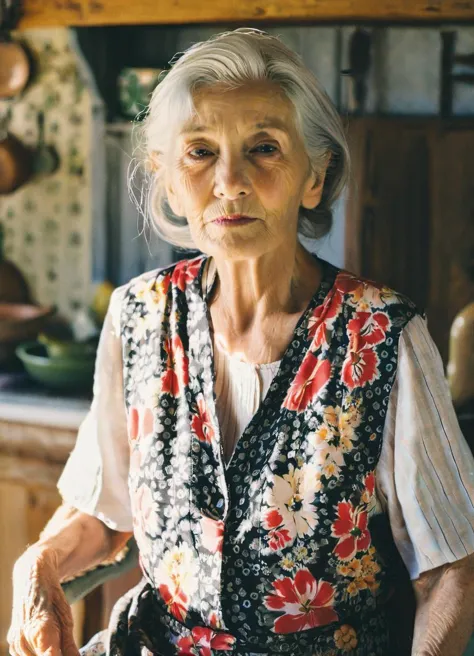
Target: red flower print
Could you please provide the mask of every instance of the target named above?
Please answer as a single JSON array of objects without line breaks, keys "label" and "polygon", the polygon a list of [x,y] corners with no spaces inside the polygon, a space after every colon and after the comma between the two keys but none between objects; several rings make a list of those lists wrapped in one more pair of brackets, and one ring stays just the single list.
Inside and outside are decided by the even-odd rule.
[{"label": "red flower print", "polygon": [[271,508],[264,514],[263,523],[264,528],[270,531],[268,537],[268,544],[271,550],[276,551],[280,550],[288,543],[292,541],[292,537],[289,530],[285,528],[282,528],[283,518],[279,511],[275,508]]},{"label": "red flower print", "polygon": [[211,443],[214,438],[214,429],[211,422],[210,416],[205,405],[204,399],[201,395],[197,400],[198,408],[198,413],[193,416],[191,423],[191,429],[197,436],[200,441],[207,443]]},{"label": "red flower print", "polygon": [[216,520],[209,517],[203,516],[200,521],[201,529],[202,530],[201,539],[202,544],[206,549],[212,553],[221,552],[222,548],[224,532],[224,523],[220,520]]},{"label": "red flower print", "polygon": [[271,610],[283,611],[283,615],[274,621],[274,632],[286,634],[297,632],[328,624],[339,619],[334,609],[334,599],[335,591],[332,585],[322,579],[316,580],[308,569],[304,568],[298,571],[293,579],[286,577],[274,581],[273,585],[275,592],[267,596],[265,600],[266,607]]},{"label": "red flower print", "polygon": [[370,348],[364,348],[359,351],[354,351],[350,350],[342,366],[342,380],[350,390],[358,386],[362,387],[366,384],[375,380],[379,376],[378,365],[378,357],[374,350]]},{"label": "red flower print", "polygon": [[324,344],[329,344],[329,339],[330,325],[332,321],[338,314],[342,306],[343,297],[340,291],[334,287],[323,304],[317,307],[314,311],[308,322],[308,335],[313,338],[312,348],[313,350]]},{"label": "red flower print", "polygon": [[181,338],[177,334],[171,339],[167,339],[164,344],[164,348],[167,354],[166,368],[161,378],[162,391],[176,397],[180,394],[184,386],[188,385],[189,379],[188,359],[185,354]]},{"label": "red flower print", "polygon": [[346,271],[341,271],[338,275],[335,282],[335,287],[343,294],[348,294],[354,296],[358,299],[362,294],[364,286],[363,281],[357,278],[352,274]]},{"label": "red flower print", "polygon": [[367,512],[355,507],[350,502],[340,502],[338,505],[338,519],[333,523],[332,530],[332,536],[340,539],[333,552],[342,560],[349,560],[353,558],[358,551],[366,551],[369,547],[371,543],[371,535],[367,528],[368,520]]},{"label": "red flower print", "polygon": [[127,421],[128,427],[128,433],[129,441],[133,442],[139,438],[141,439],[148,435],[153,431],[154,425],[154,415],[152,409],[148,407],[138,406],[132,406],[129,408]]},{"label": "red flower print", "polygon": [[221,623],[215,611],[212,611],[209,617],[208,621],[208,625],[214,629],[216,630],[220,629],[221,625]]},{"label": "red flower print", "polygon": [[390,325],[390,320],[387,314],[380,312],[357,312],[354,318],[348,322],[348,329],[351,345],[351,350],[358,351],[368,346],[372,346],[382,343],[385,339],[386,333]]},{"label": "red flower print", "polygon": [[171,279],[172,283],[178,287],[181,291],[185,291],[186,285],[193,281],[197,275],[203,259],[200,257],[193,260],[183,260],[177,263],[174,269]]},{"label": "red flower print", "polygon": [[375,474],[376,473],[372,472],[365,477],[364,484],[369,495],[370,496],[374,495],[375,487]]},{"label": "red flower print", "polygon": [[329,381],[331,370],[330,360],[317,358],[313,353],[309,352],[305,357],[283,403],[284,407],[290,410],[294,410],[299,412],[305,409],[308,405],[326,385]]},{"label": "red flower print", "polygon": [[235,637],[227,633],[219,633],[208,627],[194,627],[191,632],[191,636],[180,638],[177,643],[179,651],[177,656],[212,656],[212,650],[219,651],[230,651],[235,641]]},{"label": "red flower print", "polygon": [[180,621],[184,621],[186,617],[189,603],[189,600],[186,594],[179,588],[175,587],[172,592],[168,586],[162,583],[159,587],[160,595],[167,606],[168,610],[174,617]]}]

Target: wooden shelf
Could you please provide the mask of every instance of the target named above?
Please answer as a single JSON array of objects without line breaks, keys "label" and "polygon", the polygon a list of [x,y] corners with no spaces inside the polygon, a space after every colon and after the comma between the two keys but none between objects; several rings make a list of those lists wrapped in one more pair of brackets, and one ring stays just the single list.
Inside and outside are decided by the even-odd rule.
[{"label": "wooden shelf", "polygon": [[230,0],[136,0],[132,2],[128,0],[24,0],[24,17],[20,23],[20,28],[55,26],[88,26],[111,25],[204,23],[222,22],[243,24],[258,21],[346,21],[350,20],[430,22],[451,21],[474,21],[474,0],[310,0]]}]

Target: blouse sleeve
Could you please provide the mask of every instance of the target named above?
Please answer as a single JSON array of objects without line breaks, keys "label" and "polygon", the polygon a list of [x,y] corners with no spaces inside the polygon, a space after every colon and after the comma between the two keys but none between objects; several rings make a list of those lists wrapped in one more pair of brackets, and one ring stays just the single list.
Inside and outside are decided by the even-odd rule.
[{"label": "blouse sleeve", "polygon": [[58,488],[64,502],[88,514],[96,516],[112,529],[119,531],[133,531],[130,500],[128,487],[129,455],[126,414],[123,391],[121,338],[120,333],[120,313],[125,287],[120,287],[113,292],[100,337],[96,358],[93,391],[93,399],[89,411],[80,426],[76,442],[58,482]]},{"label": "blouse sleeve", "polygon": [[412,579],[418,578],[421,573],[462,558],[474,552],[474,458],[460,430],[454,410],[439,353],[429,333],[424,318],[417,316],[411,320],[402,332],[399,347],[397,377],[389,400],[381,455],[377,468],[378,490],[382,503],[387,509],[394,540]]}]

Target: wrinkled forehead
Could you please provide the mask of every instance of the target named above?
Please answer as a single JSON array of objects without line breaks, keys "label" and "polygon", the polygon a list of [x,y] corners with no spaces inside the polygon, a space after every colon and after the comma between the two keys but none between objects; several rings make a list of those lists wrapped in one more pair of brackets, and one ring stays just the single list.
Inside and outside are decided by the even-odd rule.
[{"label": "wrinkled forehead", "polygon": [[178,130],[179,135],[195,134],[217,130],[227,127],[240,127],[257,130],[274,129],[290,134],[294,132],[295,124],[295,113],[293,104],[282,91],[278,85],[265,83],[259,84],[254,83],[232,89],[224,89],[217,87],[199,89],[192,94],[193,110],[180,124]]}]

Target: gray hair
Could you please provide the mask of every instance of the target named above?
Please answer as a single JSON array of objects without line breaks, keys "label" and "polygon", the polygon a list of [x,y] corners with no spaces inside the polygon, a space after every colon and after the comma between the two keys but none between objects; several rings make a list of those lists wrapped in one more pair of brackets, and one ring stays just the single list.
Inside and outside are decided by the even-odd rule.
[{"label": "gray hair", "polygon": [[[270,81],[278,84],[295,108],[296,126],[301,136],[314,171],[322,170],[330,153],[331,157],[327,170],[320,204],[315,209],[299,208],[298,232],[305,237],[318,238],[326,234],[332,226],[332,206],[341,193],[349,178],[349,151],[340,117],[330,98],[311,71],[307,68],[300,56],[289,48],[278,38],[258,29],[246,27],[214,35],[206,41],[195,43],[184,52],[176,54],[170,61],[170,69],[163,72],[153,94],[143,122],[138,128],[146,161],[159,161],[166,167],[166,160],[179,126],[194,114],[193,92],[204,87],[223,84],[225,88],[235,88],[252,81]],[[149,166],[138,196],[133,190],[134,169],[129,181],[131,194],[146,222],[150,219],[153,227],[163,239],[180,248],[195,248],[186,218],[176,216],[168,204],[161,173],[163,165],[156,170]]]}]

